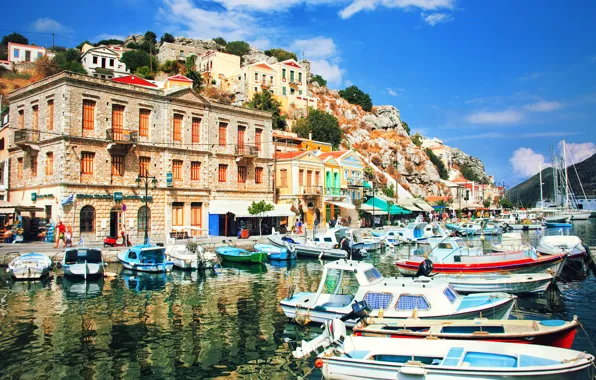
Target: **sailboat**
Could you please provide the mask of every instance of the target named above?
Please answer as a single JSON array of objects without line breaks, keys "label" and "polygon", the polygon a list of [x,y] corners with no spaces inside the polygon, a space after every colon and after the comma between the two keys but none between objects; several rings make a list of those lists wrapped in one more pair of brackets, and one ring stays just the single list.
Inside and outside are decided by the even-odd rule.
[{"label": "sailboat", "polygon": [[[562,157],[557,157],[553,150],[553,177],[555,196],[555,201],[557,204],[561,204],[563,214],[575,221],[580,220],[587,220],[591,214],[590,210],[583,210],[578,208],[578,203],[574,192],[569,183],[569,179],[567,163],[567,157],[568,149],[565,141],[563,140]],[[572,159],[572,165],[578,178],[579,183],[585,199],[586,195],[584,189]],[[560,168],[557,168],[557,163],[559,164]]]}]

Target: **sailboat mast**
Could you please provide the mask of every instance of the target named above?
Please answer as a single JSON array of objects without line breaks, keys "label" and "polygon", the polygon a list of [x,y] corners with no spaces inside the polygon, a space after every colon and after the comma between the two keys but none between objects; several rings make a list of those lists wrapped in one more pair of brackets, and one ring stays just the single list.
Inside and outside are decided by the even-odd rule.
[{"label": "sailboat mast", "polygon": [[554,148],[551,144],[551,152],[552,160],[553,166],[552,164],[553,178],[553,203],[557,206],[559,206],[558,183],[557,162],[558,161],[556,155],[554,151]]},{"label": "sailboat mast", "polygon": [[568,173],[567,169],[566,152],[566,144],[564,139],[563,141],[563,164],[565,172],[565,209],[568,210],[569,208],[569,190]]},{"label": "sailboat mast", "polygon": [[542,173],[541,162],[539,161],[538,163],[539,167],[539,171],[540,189],[540,200],[541,204],[540,209],[543,210],[544,206],[543,193],[543,189],[542,184],[543,186],[542,179]]}]

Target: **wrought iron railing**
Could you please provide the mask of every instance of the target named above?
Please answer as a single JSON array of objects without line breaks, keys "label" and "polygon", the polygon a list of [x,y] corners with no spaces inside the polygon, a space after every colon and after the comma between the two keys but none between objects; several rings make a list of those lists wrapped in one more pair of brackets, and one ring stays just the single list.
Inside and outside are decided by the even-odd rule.
[{"label": "wrought iron railing", "polygon": [[321,195],[322,193],[322,186],[302,186],[302,194],[307,195]]},{"label": "wrought iron railing", "polygon": [[40,132],[38,131],[22,130],[17,130],[14,134],[14,142],[17,143],[34,142],[38,142],[39,140]]},{"label": "wrought iron railing", "polygon": [[107,130],[107,140],[110,141],[119,142],[136,143],[138,140],[138,131],[132,131],[124,129],[113,128]]},{"label": "wrought iron railing", "polygon": [[241,156],[251,156],[253,157],[258,155],[258,150],[256,145],[252,145],[240,144],[236,146],[236,155]]}]

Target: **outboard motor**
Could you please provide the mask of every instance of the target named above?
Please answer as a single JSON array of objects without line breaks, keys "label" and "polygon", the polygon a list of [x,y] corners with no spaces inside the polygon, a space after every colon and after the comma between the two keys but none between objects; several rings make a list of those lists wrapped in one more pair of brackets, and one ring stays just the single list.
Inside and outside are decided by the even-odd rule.
[{"label": "outboard motor", "polygon": [[339,319],[342,321],[346,321],[350,319],[361,319],[369,316],[372,310],[366,301],[362,300],[352,304],[352,311]]},{"label": "outboard motor", "polygon": [[426,277],[430,275],[433,269],[433,263],[430,259],[426,259],[420,263],[418,270],[415,276],[417,277],[420,276],[426,276]]}]

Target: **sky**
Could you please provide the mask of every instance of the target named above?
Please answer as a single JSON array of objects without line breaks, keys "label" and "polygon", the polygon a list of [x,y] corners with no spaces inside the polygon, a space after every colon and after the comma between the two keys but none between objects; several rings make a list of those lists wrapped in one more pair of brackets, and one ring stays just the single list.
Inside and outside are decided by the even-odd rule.
[{"label": "sky", "polygon": [[262,49],[277,47],[286,48],[311,61],[312,70],[327,79],[331,88],[341,89],[353,84],[370,94],[375,105],[395,105],[412,129],[428,137],[438,137],[446,143],[483,160],[488,174],[494,175],[497,182],[512,186],[537,173],[539,161],[544,168],[550,164],[551,148],[560,153],[563,139],[567,141],[568,157],[578,162],[596,153],[596,24],[593,16],[596,12],[596,1],[472,0],[183,0],[105,0],[101,8],[92,3],[68,0],[56,1],[31,0],[25,13],[17,1],[4,4],[0,35],[18,31],[39,45],[51,46],[51,32],[56,33],[56,45],[72,47],[85,40],[96,41],[153,31],[160,37],[165,31],[178,36],[206,39],[221,36],[229,41],[244,40]]}]

